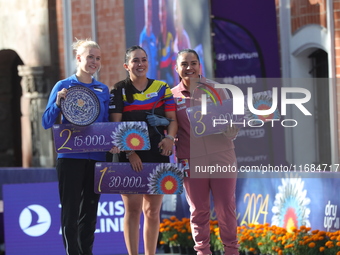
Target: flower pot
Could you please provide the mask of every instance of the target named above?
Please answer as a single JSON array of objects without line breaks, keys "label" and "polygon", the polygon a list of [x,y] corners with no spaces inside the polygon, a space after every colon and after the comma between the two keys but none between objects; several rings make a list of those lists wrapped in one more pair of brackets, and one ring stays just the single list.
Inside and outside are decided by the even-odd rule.
[{"label": "flower pot", "polygon": [[170,248],[168,244],[163,244],[165,245],[161,245],[161,247],[160,247],[163,251],[165,253],[170,253]]},{"label": "flower pot", "polygon": [[187,251],[187,253],[188,255],[192,255],[196,254],[196,252],[193,247],[186,247]]},{"label": "flower pot", "polygon": [[193,247],[189,247],[185,246],[187,247],[180,246],[180,254],[185,255],[191,255],[196,254],[196,253]]},{"label": "flower pot", "polygon": [[174,245],[170,245],[170,253],[175,254],[179,254],[180,252],[180,246]]},{"label": "flower pot", "polygon": [[212,254],[215,255],[223,255],[224,253],[224,251],[220,250],[218,250],[214,251],[216,250],[212,251]]},{"label": "flower pot", "polygon": [[187,255],[186,247],[180,246],[179,250],[180,248],[180,254],[183,255]]}]

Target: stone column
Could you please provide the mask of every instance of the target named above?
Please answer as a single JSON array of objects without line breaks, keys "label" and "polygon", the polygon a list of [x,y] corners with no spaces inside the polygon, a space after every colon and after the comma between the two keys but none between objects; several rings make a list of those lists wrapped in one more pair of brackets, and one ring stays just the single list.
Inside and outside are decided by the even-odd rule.
[{"label": "stone column", "polygon": [[41,119],[47,103],[49,92],[47,89],[46,68],[42,66],[26,66],[22,65],[18,67],[19,75],[23,77],[21,82],[22,88],[21,110],[22,114],[21,122],[22,128],[22,148],[23,160],[22,158],[23,167],[52,167],[54,164],[53,144],[51,130],[46,130],[42,127],[42,123]]}]

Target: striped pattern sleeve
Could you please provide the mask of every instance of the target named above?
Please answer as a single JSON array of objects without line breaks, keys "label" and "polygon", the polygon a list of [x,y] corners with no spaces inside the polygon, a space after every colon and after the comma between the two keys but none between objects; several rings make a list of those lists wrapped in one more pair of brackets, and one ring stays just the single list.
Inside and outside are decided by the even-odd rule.
[{"label": "striped pattern sleeve", "polygon": [[[123,93],[124,108],[123,110],[124,112],[135,111],[139,111],[143,110],[148,111],[152,110],[156,102],[159,101],[156,106],[155,109],[165,104],[165,111],[175,111],[175,105],[173,97],[170,88],[166,83],[156,80],[154,80],[150,86],[142,93],[135,93],[133,96],[135,101],[132,103],[127,102],[125,94]],[[159,100],[164,98],[165,100],[160,101]]]},{"label": "striped pattern sleeve", "polygon": [[167,85],[169,84],[165,84],[166,88],[165,93],[165,111],[167,112],[172,111],[176,111],[176,106],[175,104],[173,95],[169,86]]}]

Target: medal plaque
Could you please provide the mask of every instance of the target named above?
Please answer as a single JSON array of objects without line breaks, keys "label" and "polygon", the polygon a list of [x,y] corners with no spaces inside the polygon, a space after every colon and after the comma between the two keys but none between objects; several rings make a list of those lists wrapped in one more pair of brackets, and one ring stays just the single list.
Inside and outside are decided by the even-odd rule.
[{"label": "medal plaque", "polygon": [[92,124],[97,118],[99,114],[100,110],[100,106],[99,101],[96,95],[93,91],[86,87],[78,85],[69,88],[66,96],[64,100],[61,100],[61,109],[64,116],[70,123],[80,126],[86,126]]}]

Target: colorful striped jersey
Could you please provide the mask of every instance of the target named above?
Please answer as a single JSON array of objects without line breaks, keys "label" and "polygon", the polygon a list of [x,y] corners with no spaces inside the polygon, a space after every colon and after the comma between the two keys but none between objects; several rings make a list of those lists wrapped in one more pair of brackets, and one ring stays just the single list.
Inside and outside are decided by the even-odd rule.
[{"label": "colorful striped jersey", "polygon": [[[131,81],[127,80],[121,81],[115,85],[115,89],[111,90],[110,109],[110,113],[122,113],[123,115],[122,121],[146,121],[146,112],[151,112],[154,107],[155,114],[165,116],[165,111],[175,111],[175,105],[172,93],[169,86],[165,83],[158,80],[148,79],[148,84],[145,90],[139,91],[133,86]],[[127,86],[129,86],[133,94],[133,102],[128,102],[126,92],[128,90]]]}]

